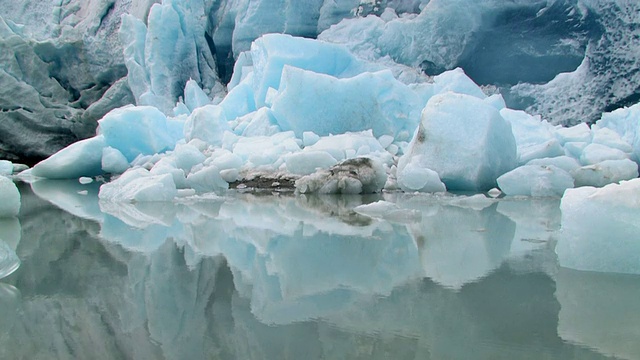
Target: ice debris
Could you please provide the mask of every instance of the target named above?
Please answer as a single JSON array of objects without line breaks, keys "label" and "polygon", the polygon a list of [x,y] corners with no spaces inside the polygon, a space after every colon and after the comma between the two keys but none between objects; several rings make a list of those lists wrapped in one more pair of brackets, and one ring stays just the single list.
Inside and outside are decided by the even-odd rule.
[{"label": "ice debris", "polygon": [[[128,106],[111,111],[103,117],[96,136],[73,144],[35,166],[29,174],[49,178],[75,178],[105,174],[124,174],[111,185],[106,185],[101,197],[113,201],[157,201],[190,194],[220,193],[232,183],[264,174],[275,179],[283,176],[298,181],[298,192],[366,192],[399,189],[407,192],[486,191],[499,185],[504,195],[560,196],[567,187],[591,185],[600,186],[637,177],[637,120],[634,108],[603,115],[603,119],[592,127],[582,124],[567,128],[552,125],[539,117],[507,108],[499,93],[489,96],[460,69],[445,72],[431,79],[423,75],[412,77],[392,66],[359,58],[341,45],[277,34],[259,37],[248,50],[239,56],[225,97],[215,102],[193,81],[186,81],[183,101],[178,104],[173,115],[164,113],[154,106]],[[371,170],[340,168],[345,164],[354,165],[354,159],[363,159],[377,165]],[[151,194],[165,188],[166,194]],[[143,179],[126,185],[137,177]]]}]

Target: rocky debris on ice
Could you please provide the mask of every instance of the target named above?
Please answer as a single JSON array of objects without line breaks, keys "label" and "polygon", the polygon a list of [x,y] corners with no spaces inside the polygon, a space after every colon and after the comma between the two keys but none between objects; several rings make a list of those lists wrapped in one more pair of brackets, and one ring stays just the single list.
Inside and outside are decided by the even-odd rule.
[{"label": "rocky debris on ice", "polygon": [[321,170],[298,179],[295,183],[296,190],[301,193],[338,194],[362,194],[373,193],[381,191],[385,184],[387,175],[382,163],[374,159],[363,157],[359,157],[343,161],[325,170]]}]

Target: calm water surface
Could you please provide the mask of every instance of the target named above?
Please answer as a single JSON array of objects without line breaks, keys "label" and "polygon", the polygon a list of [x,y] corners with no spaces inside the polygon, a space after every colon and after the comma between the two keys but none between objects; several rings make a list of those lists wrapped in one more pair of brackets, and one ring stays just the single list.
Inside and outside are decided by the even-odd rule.
[{"label": "calm water surface", "polygon": [[[0,359],[602,359],[607,358],[640,359],[640,276],[575,271],[558,266],[554,248],[560,221],[559,200],[502,200],[492,203],[480,203],[449,197],[390,195],[335,197],[313,197],[232,193],[226,197],[183,201],[177,204],[103,204],[97,200],[97,185],[50,181],[21,186],[23,205],[19,218],[0,221],[0,235],[23,262],[16,272],[0,281]],[[398,204],[398,210],[381,217],[357,214],[353,207],[382,199]]]}]

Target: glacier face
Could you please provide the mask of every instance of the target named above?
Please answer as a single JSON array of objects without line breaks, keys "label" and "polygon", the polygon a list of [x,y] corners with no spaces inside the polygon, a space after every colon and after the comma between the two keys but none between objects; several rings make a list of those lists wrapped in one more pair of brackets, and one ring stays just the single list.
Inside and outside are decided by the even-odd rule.
[{"label": "glacier face", "polygon": [[0,128],[5,136],[0,139],[0,157],[32,163],[75,141],[93,135],[97,121],[110,110],[127,104],[154,105],[169,116],[188,79],[193,78],[210,98],[225,96],[224,84],[230,81],[235,64],[251,46],[252,41],[266,33],[284,33],[344,44],[359,57],[390,67],[398,79],[416,77],[405,70],[412,67],[432,75],[461,66],[476,83],[500,87],[509,106],[540,114],[553,123],[571,124],[596,121],[602,112],[637,102],[640,91],[638,87],[638,43],[632,40],[637,36],[640,7],[635,1],[565,0],[470,1],[418,0],[405,1],[385,0],[366,1],[294,0],[263,1],[259,0],[106,0],[23,3],[0,0],[3,11],[0,29],[1,58]]}]

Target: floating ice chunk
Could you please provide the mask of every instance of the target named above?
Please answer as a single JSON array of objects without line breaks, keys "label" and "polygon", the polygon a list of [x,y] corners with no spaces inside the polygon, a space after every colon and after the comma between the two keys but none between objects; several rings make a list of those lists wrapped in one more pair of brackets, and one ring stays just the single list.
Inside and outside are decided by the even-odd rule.
[{"label": "floating ice chunk", "polygon": [[187,175],[187,181],[190,187],[199,193],[220,192],[228,189],[229,185],[220,175],[220,170],[215,166],[211,165],[191,174]]},{"label": "floating ice chunk", "polygon": [[471,209],[479,211],[488,207],[494,204],[497,201],[493,198],[488,197],[483,194],[474,194],[476,195],[467,196],[465,195],[461,196],[445,197],[446,204],[458,207]]},{"label": "floating ice chunk", "polygon": [[17,216],[19,212],[21,203],[21,197],[19,192],[14,182],[10,179],[4,176],[0,175],[0,218],[5,217]]},{"label": "floating ice chunk", "polygon": [[398,210],[400,208],[394,203],[382,200],[379,201],[367,204],[361,205],[354,208],[354,212],[355,211],[361,214],[373,217],[377,217],[381,218],[390,212]]},{"label": "floating ice chunk", "polygon": [[436,94],[450,91],[457,93],[470,95],[480,99],[485,99],[487,97],[478,85],[466,75],[461,68],[456,68],[456,69],[444,72],[439,75],[434,77],[435,89]]},{"label": "floating ice chunk", "polygon": [[593,143],[588,145],[584,148],[580,157],[580,162],[584,165],[592,165],[607,160],[617,160],[628,159],[629,155],[618,149],[612,148],[604,145]]},{"label": "floating ice chunk", "polygon": [[617,149],[629,154],[633,152],[633,147],[628,143],[622,139],[618,133],[613,130],[606,128],[599,128],[594,125],[592,143],[605,145],[606,146]]},{"label": "floating ice chunk", "polygon": [[312,150],[310,151],[302,151],[290,154],[285,157],[285,161],[288,172],[298,175],[307,175],[315,172],[320,169],[326,169],[336,164],[338,161],[326,151],[316,151]]},{"label": "floating ice chunk", "polygon": [[410,157],[407,156],[403,157],[399,160],[397,172],[397,185],[404,191],[409,192],[413,191],[426,192],[446,192],[446,187],[436,172],[421,165],[422,163],[422,156],[418,155]]},{"label": "floating ice chunk", "polygon": [[526,165],[532,165],[555,166],[569,173],[575,170],[581,166],[579,162],[575,158],[568,156],[559,156],[555,157],[537,158],[528,162]]},{"label": "floating ice chunk", "polygon": [[408,209],[401,209],[394,203],[382,200],[376,202],[357,206],[353,210],[357,213],[371,217],[384,219],[388,221],[406,223],[419,222],[421,215],[420,211]]},{"label": "floating ice chunk", "polygon": [[550,139],[542,143],[531,145],[526,145],[518,148],[519,158],[519,164],[525,164],[534,159],[545,158],[550,158],[564,155],[565,151],[560,144],[557,139]]},{"label": "floating ice chunk", "polygon": [[563,145],[568,142],[591,142],[592,135],[591,130],[586,123],[581,123],[568,128],[562,127],[558,128],[554,133],[555,136],[560,142]]},{"label": "floating ice chunk", "polygon": [[82,176],[94,176],[102,174],[102,151],[107,145],[104,136],[99,136],[79,141],[70,145],[44,160],[35,165],[31,171],[32,175],[53,179],[67,179],[78,178]]},{"label": "floating ice chunk", "polygon": [[516,167],[516,144],[510,125],[495,108],[472,96],[462,94],[447,93],[434,96],[428,103],[422,113],[422,120],[408,149],[403,157],[421,156],[415,160],[402,160],[435,171],[449,190],[487,190],[495,186],[497,177]]},{"label": "floating ice chunk", "polygon": [[204,141],[211,145],[220,145],[222,142],[222,137],[225,131],[230,130],[224,110],[220,105],[207,105],[202,107],[195,109],[188,118],[184,127],[184,135],[186,140],[199,139]]},{"label": "floating ice chunk", "polygon": [[560,266],[578,270],[635,274],[640,274],[640,222],[638,222],[638,214],[640,210],[640,179],[634,179],[629,181],[623,181],[619,184],[610,184],[602,188],[584,187],[569,189],[565,192],[561,202],[562,222],[562,231],[556,247]]},{"label": "floating ice chunk", "polygon": [[20,265],[20,261],[14,250],[9,247],[1,238],[0,240],[0,279],[1,279],[11,274],[17,270]]},{"label": "floating ice chunk", "polygon": [[84,185],[89,184],[93,182],[93,178],[89,177],[80,177],[78,180],[80,184]]},{"label": "floating ice chunk", "polygon": [[327,194],[340,193],[347,194],[372,193],[379,192],[385,184],[387,177],[385,169],[379,161],[375,159],[362,157],[360,158],[348,159],[326,170],[322,170],[307,176],[302,177],[295,182],[295,186],[298,192],[303,193],[316,193]]},{"label": "floating ice chunk", "polygon": [[491,198],[495,198],[499,197],[502,193],[502,192],[500,189],[496,188],[491,188],[487,193]]},{"label": "floating ice chunk", "polygon": [[114,148],[108,146],[102,149],[101,167],[103,172],[107,173],[116,174],[121,174],[129,168],[129,163],[124,155],[118,150]]},{"label": "floating ice chunk", "polygon": [[13,163],[7,160],[0,160],[0,176],[8,176],[13,174],[14,170],[14,168]]},{"label": "floating ice chunk", "polygon": [[301,138],[304,131],[312,131],[320,136],[372,129],[375,136],[390,135],[394,136],[404,129],[413,130],[417,124],[423,104],[418,97],[411,89],[394,78],[390,71],[360,74],[349,79],[342,79],[288,66],[284,66],[278,94],[273,102],[272,109],[279,126],[284,130],[292,130]]},{"label": "floating ice chunk", "polygon": [[111,111],[99,121],[98,133],[103,136],[107,145],[119,150],[131,163],[139,154],[150,155],[173,149],[178,140],[182,138],[182,123],[169,121],[163,113],[151,106],[125,106]]},{"label": "floating ice chunk", "polygon": [[498,185],[505,195],[519,195],[540,197],[551,196],[561,196],[567,188],[574,188],[574,181],[571,175],[564,170],[552,165],[523,165],[501,176],[497,180]]},{"label": "floating ice chunk", "polygon": [[159,201],[171,201],[177,194],[176,187],[171,174],[152,175],[148,170],[141,168],[135,168],[129,170],[122,174],[119,178],[101,186],[99,193],[100,200],[105,200],[113,202],[136,202]]},{"label": "floating ice chunk", "polygon": [[638,164],[629,159],[623,159],[621,160],[608,160],[598,163],[581,167],[574,170],[571,173],[575,180],[575,186],[592,186],[601,187],[611,183],[615,183],[624,180],[630,180],[638,177]]}]

